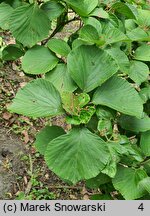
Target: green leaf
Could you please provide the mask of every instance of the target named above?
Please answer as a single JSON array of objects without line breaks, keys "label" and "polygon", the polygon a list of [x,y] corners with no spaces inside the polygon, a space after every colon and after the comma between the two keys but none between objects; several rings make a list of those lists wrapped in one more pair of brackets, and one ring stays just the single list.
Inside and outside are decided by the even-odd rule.
[{"label": "green leaf", "polygon": [[149,99],[146,103],[145,105],[144,103],[144,110],[147,115],[150,115],[150,101]]},{"label": "green leaf", "polygon": [[144,103],[146,103],[150,98],[150,86],[149,85],[146,87],[141,89],[141,91],[139,93]]},{"label": "green leaf", "polygon": [[98,125],[97,128],[100,133],[100,136],[106,136],[110,134],[112,134],[113,130],[112,129],[112,124],[110,120],[108,119],[101,119],[98,121]]},{"label": "green leaf", "polygon": [[128,155],[128,151],[127,150],[124,146],[117,143],[108,143],[107,145],[109,149],[110,155],[110,161],[108,161],[107,166],[102,170],[102,174],[103,173],[111,177],[112,178],[114,178],[115,174],[116,176],[117,168],[117,164],[120,160],[123,155]]},{"label": "green leaf", "polygon": [[149,75],[149,69],[147,65],[142,62],[138,61],[131,61],[130,64],[130,69],[128,73],[129,77],[136,83],[139,85],[143,82],[147,80]]},{"label": "green leaf", "polygon": [[9,28],[10,20],[9,22],[10,18],[10,17],[13,11],[13,9],[10,5],[3,2],[3,3],[0,4],[0,28],[5,29],[3,30],[8,30]]},{"label": "green leaf", "polygon": [[15,60],[19,58],[24,54],[23,50],[20,49],[18,45],[14,44],[9,44],[9,45],[5,47],[2,51],[2,59],[6,61]]},{"label": "green leaf", "polygon": [[125,145],[124,146],[129,155],[130,156],[126,158],[131,158],[132,160],[133,163],[134,161],[135,160],[139,162],[142,162],[144,159],[141,151],[140,148],[136,147],[138,146],[136,145],[127,144]]},{"label": "green leaf", "polygon": [[149,27],[150,25],[150,14],[149,10],[138,9],[138,13],[137,20],[138,25],[144,27]]},{"label": "green leaf", "polygon": [[105,19],[109,19],[109,14],[102,8],[96,8],[88,15],[92,16]]},{"label": "green leaf", "polygon": [[60,93],[65,91],[69,91],[72,92],[77,89],[77,87],[75,83],[68,72],[67,67],[65,64],[58,64],[54,69],[49,72],[45,74],[45,79],[49,81],[57,88]]},{"label": "green leaf", "polygon": [[119,121],[120,126],[124,129],[131,131],[138,132],[144,132],[150,130],[150,118],[148,117],[147,116],[141,119],[139,119],[135,117],[124,115],[122,115],[119,120],[118,123]]},{"label": "green leaf", "polygon": [[118,134],[116,138],[117,138],[117,141],[120,145],[129,144],[130,142],[127,136],[126,135],[122,135]]},{"label": "green leaf", "polygon": [[78,115],[71,116],[67,116],[66,119],[66,123],[74,125],[86,124],[90,121],[92,116],[94,115],[95,111],[95,107],[91,106],[86,106],[86,107],[81,109]]},{"label": "green leaf", "polygon": [[58,54],[62,56],[67,57],[67,56],[70,52],[71,50],[69,46],[64,40],[60,39],[52,38],[54,39],[51,39],[49,40],[47,45],[49,49]]},{"label": "green leaf", "polygon": [[120,48],[110,48],[112,49],[107,49],[107,52],[117,61],[120,71],[124,73],[128,73],[130,67],[130,63],[128,58],[126,54],[122,51],[121,52]]},{"label": "green leaf", "polygon": [[77,1],[71,0],[63,0],[70,5],[73,10],[81,16],[88,16],[89,13],[95,9],[98,4],[98,0],[75,0]]},{"label": "green leaf", "polygon": [[150,61],[150,45],[146,44],[139,46],[135,51],[134,58],[137,60],[146,61]]},{"label": "green leaf", "polygon": [[107,183],[110,182],[111,178],[106,175],[102,173],[99,174],[99,175],[93,178],[87,180],[86,183],[86,187],[90,188],[91,189],[97,189],[101,187],[99,186]]},{"label": "green leaf", "polygon": [[130,32],[135,29],[136,29],[137,25],[136,26],[135,20],[131,19],[126,19],[125,22],[125,26],[126,32]]},{"label": "green leaf", "polygon": [[108,22],[103,23],[103,27],[105,31],[107,28],[112,29],[110,28],[115,29],[113,28],[117,29],[116,28],[122,31],[123,32],[124,32],[124,28],[123,28],[122,24],[118,18],[114,13],[110,13],[109,16],[109,20],[106,21]]},{"label": "green leaf", "polygon": [[136,19],[136,14],[137,12],[135,7],[129,4],[126,4],[122,2],[118,2],[112,5],[112,9],[115,10],[121,14],[125,16],[130,19]]},{"label": "green leaf", "polygon": [[129,151],[126,146],[127,145],[124,145],[120,144],[120,140],[119,142],[112,142],[108,143],[108,146],[112,156],[113,159],[114,157],[114,160],[118,162],[120,160],[120,156],[124,155],[128,155],[128,151]]},{"label": "green leaf", "polygon": [[102,119],[100,118],[104,119],[108,119],[109,120],[114,119],[114,118],[116,114],[116,112],[108,107],[102,106],[97,106],[96,109],[97,107],[96,112],[96,114],[99,119]]},{"label": "green leaf", "polygon": [[13,101],[12,105],[9,107],[9,111],[14,112],[28,116],[35,117],[39,117],[54,116],[58,115],[62,113],[61,100],[59,93],[55,88],[50,82],[43,79],[38,79],[30,82],[24,87],[18,91],[14,100]]},{"label": "green leaf", "polygon": [[99,39],[99,35],[95,27],[91,25],[87,24],[89,25],[84,25],[81,29],[79,33],[79,37],[83,40],[88,41],[86,42],[97,43]]},{"label": "green leaf", "polygon": [[4,1],[8,3],[11,7],[16,8],[24,4],[25,3],[21,1],[23,0],[12,0],[14,1],[10,0],[2,0],[0,1]]},{"label": "green leaf", "polygon": [[33,4],[29,5],[28,4],[16,8],[12,14],[11,16],[10,23],[10,29],[14,37],[25,46],[27,46],[31,47],[37,43],[38,42],[44,39],[48,36],[50,28],[50,23],[49,19],[41,9],[40,10],[37,4]]},{"label": "green leaf", "polygon": [[18,196],[14,199],[17,200],[26,200],[27,198],[25,193],[21,191],[16,195]]},{"label": "green leaf", "polygon": [[106,26],[103,32],[104,38],[106,44],[110,44],[118,42],[122,42],[130,40],[129,39],[124,33],[117,28]]},{"label": "green leaf", "polygon": [[78,94],[74,94],[70,92],[63,92],[61,95],[62,99],[63,107],[66,111],[67,112],[71,115],[76,115],[78,116],[81,110],[81,108],[85,106],[90,100],[90,98],[88,94],[84,93]]},{"label": "green leaf", "polygon": [[47,149],[45,153],[45,159],[48,166],[52,171],[62,178],[70,181],[74,184],[82,179],[89,179],[97,176],[100,172],[105,166],[109,158],[109,155],[107,147],[104,141],[102,140],[96,135],[92,133],[86,128],[77,128],[71,130],[68,134],[60,136],[49,143]]},{"label": "green leaf", "polygon": [[47,1],[46,3],[42,4],[41,8],[46,14],[49,18],[51,20],[58,18],[64,11],[65,9],[63,5],[59,3],[54,0],[50,0],[52,1]]},{"label": "green leaf", "polygon": [[103,171],[102,169],[102,173],[106,174],[107,175],[111,177],[109,178],[114,178],[115,174],[116,176],[117,168],[117,164],[112,158],[104,169]]},{"label": "green leaf", "polygon": [[78,48],[79,46],[84,45],[89,45],[93,44],[93,43],[83,40],[79,38],[78,38],[74,40],[72,44],[72,49]]},{"label": "green leaf", "polygon": [[147,31],[145,31],[139,27],[136,28],[129,32],[127,32],[127,36],[133,41],[150,41],[150,36],[145,32]]},{"label": "green leaf", "polygon": [[47,126],[43,128],[36,136],[36,142],[35,140],[34,144],[37,150],[38,151],[42,154],[44,155],[45,152],[47,147],[48,143],[54,139],[66,133],[65,132],[63,129],[63,128],[56,126]]},{"label": "green leaf", "polygon": [[148,131],[147,131],[141,134],[140,146],[145,156],[150,156],[150,130]]},{"label": "green leaf", "polygon": [[146,190],[150,195],[150,177],[147,177],[143,179],[139,182],[139,188],[143,188],[141,189]]},{"label": "green leaf", "polygon": [[123,113],[130,115],[135,116],[140,118],[142,116],[143,108],[143,103],[140,97],[134,88],[125,80],[116,76],[114,76],[111,78],[98,88],[94,94],[93,99],[93,103],[97,105],[104,105]]},{"label": "green leaf", "polygon": [[149,176],[150,174],[150,160],[148,160],[144,162],[144,168]]},{"label": "green leaf", "polygon": [[22,67],[25,72],[31,74],[40,74],[45,73],[51,70],[56,66],[58,62],[58,58],[47,48],[42,46],[37,45],[27,51],[24,56],[22,60]]},{"label": "green leaf", "polygon": [[112,196],[109,194],[95,194],[91,196],[90,199],[91,200],[113,200]]},{"label": "green leaf", "polygon": [[83,45],[71,51],[71,52],[68,56],[68,71],[73,79],[81,89],[85,92],[89,92],[106,81],[108,79],[119,70],[116,61],[105,51],[100,49],[95,46],[93,46]]},{"label": "green leaf", "polygon": [[147,175],[144,170],[128,168],[127,167],[119,166],[117,172],[117,173],[115,177],[112,181],[115,188],[115,189],[119,191],[126,200],[132,200],[137,199],[145,195],[145,191],[142,187],[138,187],[138,183],[147,176]]},{"label": "green leaf", "polygon": [[102,31],[102,29],[100,21],[99,22],[96,18],[92,17],[85,17],[87,18],[82,18],[84,22],[85,25],[90,25],[94,27],[97,31],[99,36],[101,35]]}]

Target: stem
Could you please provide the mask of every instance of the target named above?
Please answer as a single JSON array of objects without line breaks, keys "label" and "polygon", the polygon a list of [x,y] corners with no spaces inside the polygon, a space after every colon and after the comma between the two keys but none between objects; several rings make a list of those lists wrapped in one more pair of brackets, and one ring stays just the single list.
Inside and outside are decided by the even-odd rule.
[{"label": "stem", "polygon": [[29,153],[29,157],[30,169],[30,178],[31,176],[30,180],[27,185],[25,192],[26,195],[30,193],[32,186],[33,170],[33,164],[31,155]]},{"label": "stem", "polygon": [[60,185],[57,186],[51,185],[47,187],[50,189],[65,189],[63,188],[68,189],[76,189],[80,190],[84,188],[80,186],[58,186]]},{"label": "stem", "polygon": [[38,3],[38,0],[33,0],[33,3]]},{"label": "stem", "polygon": [[29,157],[30,169],[30,174],[32,178],[33,175],[33,164],[31,155],[29,153]]},{"label": "stem", "polygon": [[146,160],[142,162],[141,161],[141,165],[143,165],[148,162],[150,162],[150,158]]},{"label": "stem", "polygon": [[73,21],[80,20],[80,18],[78,17],[74,17],[74,18],[63,23],[59,23],[61,24],[57,26],[54,30],[49,37],[41,42],[42,45],[45,45],[49,40],[50,39],[55,36],[56,33],[60,31],[59,30],[65,26],[67,24],[68,24]]}]

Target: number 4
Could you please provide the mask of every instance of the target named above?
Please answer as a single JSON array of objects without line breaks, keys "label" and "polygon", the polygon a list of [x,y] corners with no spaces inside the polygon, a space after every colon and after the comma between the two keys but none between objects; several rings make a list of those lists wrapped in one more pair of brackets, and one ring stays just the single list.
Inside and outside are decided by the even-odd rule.
[{"label": "number 4", "polygon": [[143,203],[141,203],[138,208],[139,210],[143,211],[144,209]]}]

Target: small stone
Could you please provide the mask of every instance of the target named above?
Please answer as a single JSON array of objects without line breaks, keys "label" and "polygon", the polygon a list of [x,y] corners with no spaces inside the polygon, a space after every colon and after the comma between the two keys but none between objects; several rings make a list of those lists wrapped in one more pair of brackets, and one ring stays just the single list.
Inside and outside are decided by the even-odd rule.
[{"label": "small stone", "polygon": [[2,149],[1,155],[4,157],[6,157],[11,154],[13,154],[7,149]]}]

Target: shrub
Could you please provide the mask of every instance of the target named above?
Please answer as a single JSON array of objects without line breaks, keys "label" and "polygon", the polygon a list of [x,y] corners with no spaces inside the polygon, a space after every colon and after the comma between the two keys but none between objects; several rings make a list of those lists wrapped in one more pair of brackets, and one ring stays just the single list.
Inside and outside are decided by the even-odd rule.
[{"label": "shrub", "polygon": [[[16,40],[16,44],[6,46],[2,51],[2,57],[4,61],[17,59],[22,56],[22,68],[26,74],[38,75],[43,74],[42,78],[38,78],[30,82],[18,92],[9,109],[13,112],[31,117],[50,117],[64,115],[66,123],[71,125],[71,129],[66,132],[63,128],[56,126],[46,126],[37,134],[35,144],[37,149],[44,157],[49,168],[61,178],[66,181],[74,184],[81,180],[86,180],[87,187],[94,188],[100,188],[104,193],[98,199],[113,199],[110,195],[112,191],[118,190],[118,199],[142,199],[150,193],[150,92],[149,77],[150,55],[150,6],[147,1],[127,1],[69,0],[29,1],[17,0],[11,1],[7,0],[0,3],[0,27],[5,30],[9,30]],[[57,33],[62,31],[63,27],[74,21],[78,22],[78,29],[64,40],[57,37]],[[70,11],[73,17],[70,18]]]}]

